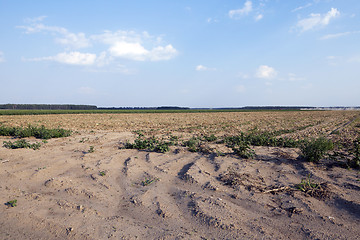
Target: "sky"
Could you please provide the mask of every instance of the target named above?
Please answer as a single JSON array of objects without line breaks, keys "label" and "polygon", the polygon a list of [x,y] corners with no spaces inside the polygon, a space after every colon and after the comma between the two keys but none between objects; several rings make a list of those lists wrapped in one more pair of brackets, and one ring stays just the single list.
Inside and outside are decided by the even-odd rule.
[{"label": "sky", "polygon": [[0,104],[13,103],[44,104],[86,104],[104,107],[142,107],[165,106],[199,107],[203,108],[257,106],[360,106],[360,0],[130,0],[64,0],[60,1],[38,0],[0,0]]}]

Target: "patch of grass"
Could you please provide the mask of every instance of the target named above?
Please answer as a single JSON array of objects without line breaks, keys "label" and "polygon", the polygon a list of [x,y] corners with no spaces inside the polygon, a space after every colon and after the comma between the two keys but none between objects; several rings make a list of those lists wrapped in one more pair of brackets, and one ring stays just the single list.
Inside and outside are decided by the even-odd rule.
[{"label": "patch of grass", "polygon": [[10,201],[9,201],[4,204],[7,206],[12,207],[16,207],[17,205],[17,200],[15,199]]},{"label": "patch of grass", "polygon": [[186,147],[188,147],[188,150],[191,152],[199,152],[200,150],[200,146],[201,142],[199,138],[195,137],[192,137],[192,138],[188,140],[183,142],[183,145]]},{"label": "patch of grass", "polygon": [[26,148],[30,148],[34,150],[36,150],[40,149],[41,143],[34,143],[32,144],[28,142],[24,139],[21,139],[13,142],[9,141],[4,141],[3,144],[4,147],[10,149]]},{"label": "patch of grass", "polygon": [[174,142],[170,141],[168,141],[160,140],[154,137],[149,138],[145,138],[143,134],[139,133],[138,137],[134,140],[134,143],[131,143],[127,142],[124,147],[127,149],[133,149],[146,150],[159,152],[164,153],[169,151],[171,149],[168,147],[174,145]]},{"label": "patch of grass", "polygon": [[359,138],[353,141],[353,146],[352,151],[353,155],[354,155],[352,159],[348,159],[348,165],[351,167],[360,169],[360,136]]},{"label": "patch of grass", "polygon": [[84,142],[89,141],[89,138],[87,138],[83,137],[79,142],[82,143],[86,143]]},{"label": "patch of grass", "polygon": [[47,139],[54,138],[67,137],[71,135],[71,130],[67,130],[60,128],[54,129],[50,129],[44,128],[46,127],[42,125],[41,127],[33,126],[29,125],[29,126],[25,128],[21,127],[9,127],[1,125],[0,126],[0,135],[3,136],[10,136],[22,138],[29,137],[33,137],[41,139]]},{"label": "patch of grass", "polygon": [[152,179],[148,179],[146,178],[145,180],[141,182],[142,187],[143,186],[147,186],[157,181],[159,181],[159,179],[157,178]]},{"label": "patch of grass", "polygon": [[42,167],[38,167],[38,169],[34,171],[39,171],[47,168],[46,167],[46,166]]},{"label": "patch of grass", "polygon": [[205,135],[204,138],[205,141],[209,142],[213,142],[217,140],[217,137],[213,134],[212,134],[209,136]]},{"label": "patch of grass", "polygon": [[326,154],[326,153],[334,148],[334,146],[332,142],[325,138],[321,137],[317,139],[313,139],[309,141],[304,142],[300,147],[303,156],[307,161],[312,162],[318,163]]},{"label": "patch of grass", "polygon": [[269,132],[265,132],[259,133],[253,129],[246,134],[242,132],[239,135],[235,136],[225,137],[224,139],[225,143],[234,142],[247,142],[251,145],[256,146],[262,146],[283,147],[287,147],[292,148],[297,147],[300,145],[301,141],[299,141],[289,138],[276,137],[275,134]]},{"label": "patch of grass", "polygon": [[224,141],[227,147],[231,148],[234,152],[236,154],[243,158],[252,158],[255,156],[255,152],[254,150],[250,148],[250,145],[245,136],[242,132],[239,136],[226,137]]},{"label": "patch of grass", "polygon": [[94,151],[94,146],[90,146],[88,151],[89,153],[93,153],[95,150]]},{"label": "patch of grass", "polygon": [[299,190],[300,191],[305,193],[305,195],[311,196],[320,199],[324,199],[329,197],[329,191],[326,183],[317,183],[312,180],[310,174],[309,174],[307,178],[301,180],[301,183],[295,185],[295,188]]}]

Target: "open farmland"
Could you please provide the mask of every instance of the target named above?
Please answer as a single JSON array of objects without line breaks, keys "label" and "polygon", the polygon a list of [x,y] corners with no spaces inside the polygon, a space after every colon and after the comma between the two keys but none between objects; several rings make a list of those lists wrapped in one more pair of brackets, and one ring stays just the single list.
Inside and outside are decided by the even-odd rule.
[{"label": "open farmland", "polygon": [[[358,169],[351,168],[343,158],[352,157],[352,144],[360,135],[360,111],[271,111],[265,112],[148,113],[39,115],[0,115],[0,125],[10,127],[44,126],[48,128],[72,129],[72,136],[44,140],[25,138],[32,143],[41,143],[40,150],[0,148],[0,200],[3,204],[0,208],[0,239],[7,239],[126,239],[240,239],[356,239],[360,234],[360,174]],[[336,147],[318,163],[306,162],[299,147],[302,140],[319,137],[329,139]],[[240,147],[229,144],[231,138],[243,134],[250,136],[264,136],[275,139],[293,140],[297,147],[284,147],[277,142],[255,146],[251,143],[248,151],[254,154],[248,158],[238,154]],[[167,148],[159,148],[138,150],[139,144],[130,145],[137,139],[142,144],[152,139],[158,144],[163,142]],[[7,136],[0,136],[1,142],[17,140]]]}]

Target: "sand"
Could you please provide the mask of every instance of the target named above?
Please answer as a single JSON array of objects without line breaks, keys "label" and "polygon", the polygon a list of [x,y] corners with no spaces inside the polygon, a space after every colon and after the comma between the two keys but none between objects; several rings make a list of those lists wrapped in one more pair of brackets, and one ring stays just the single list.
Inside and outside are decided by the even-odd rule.
[{"label": "sand", "polygon": [[[38,150],[26,149],[7,149],[0,146],[0,231],[0,239],[360,239],[360,171],[321,164],[308,163],[300,159],[298,149],[266,147],[255,147],[256,155],[255,159],[243,159],[231,154],[220,156],[214,154],[192,153],[181,147],[172,147],[169,153],[159,153],[126,149],[121,149],[122,143],[135,137],[131,131],[98,130],[94,131],[81,130],[66,138],[51,139]],[[319,197],[308,196],[294,187],[309,176],[317,183],[325,183],[326,194]],[[13,199],[17,199],[17,207],[12,207],[4,204]],[[11,139],[7,137],[0,137],[0,142]],[[92,145],[94,152],[89,152]],[[40,140],[27,139],[34,142]]]}]

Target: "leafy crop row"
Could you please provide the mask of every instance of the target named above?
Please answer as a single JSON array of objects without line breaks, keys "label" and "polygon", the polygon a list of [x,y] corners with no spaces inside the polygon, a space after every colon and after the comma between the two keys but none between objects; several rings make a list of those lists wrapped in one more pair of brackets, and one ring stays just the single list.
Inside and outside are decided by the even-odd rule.
[{"label": "leafy crop row", "polygon": [[26,148],[30,148],[34,150],[38,150],[40,148],[41,144],[42,143],[34,143],[32,144],[28,142],[24,139],[21,139],[13,142],[9,141],[4,141],[3,144],[4,147],[10,149]]},{"label": "leafy crop row", "polygon": [[[318,163],[320,160],[330,156],[328,152],[334,150],[334,143],[329,139],[322,137],[315,139],[308,139],[296,140],[289,138],[276,137],[274,134],[266,132],[258,133],[251,132],[249,133],[240,133],[239,135],[218,137],[213,135],[207,136],[194,136],[186,141],[182,141],[181,146],[186,147],[192,152],[202,152],[207,153],[209,152],[205,145],[208,142],[212,142],[216,144],[223,144],[227,147],[233,150],[233,153],[243,158],[252,158],[255,156],[255,152],[250,146],[260,146],[283,147],[300,148],[302,157],[306,160],[310,162]],[[138,136],[133,143],[128,142],[125,144],[125,148],[130,149],[135,149],[162,152],[168,152],[170,146],[179,145],[177,137],[172,136],[167,140],[161,140],[154,137],[146,138],[142,133],[138,133]],[[349,167],[360,168],[360,138],[353,142],[353,147],[349,150],[352,156],[346,160],[348,160],[347,166]]]},{"label": "leafy crop row", "polygon": [[0,126],[0,136],[10,136],[22,138],[29,137],[33,137],[41,139],[47,139],[54,138],[67,137],[71,135],[71,130],[66,130],[61,128],[53,129],[49,129],[45,128],[45,126],[38,127],[29,125],[29,126],[25,128],[21,127],[9,127],[1,125]]}]

